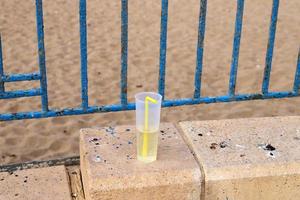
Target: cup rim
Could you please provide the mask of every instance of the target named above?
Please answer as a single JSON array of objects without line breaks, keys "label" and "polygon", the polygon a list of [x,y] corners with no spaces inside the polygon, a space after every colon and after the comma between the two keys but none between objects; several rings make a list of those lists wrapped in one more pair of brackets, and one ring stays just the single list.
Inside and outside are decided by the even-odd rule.
[{"label": "cup rim", "polygon": [[146,101],[143,99],[139,98],[139,96],[146,93],[147,94],[149,94],[154,95],[158,97],[159,98],[155,100],[160,101],[162,100],[162,97],[159,93],[155,92],[140,92],[136,94],[135,95],[135,100],[136,102],[140,102],[144,103]]}]

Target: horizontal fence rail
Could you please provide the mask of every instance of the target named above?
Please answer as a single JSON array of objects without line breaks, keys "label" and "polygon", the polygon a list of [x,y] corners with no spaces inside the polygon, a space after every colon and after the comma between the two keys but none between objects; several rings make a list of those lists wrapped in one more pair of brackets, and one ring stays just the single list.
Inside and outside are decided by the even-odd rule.
[{"label": "horizontal fence rail", "polygon": [[[120,87],[120,104],[111,105],[93,106],[89,105],[88,92],[88,80],[87,27],[86,23],[87,13],[87,4],[86,0],[79,0],[80,53],[81,59],[81,94],[82,100],[81,107],[75,108],[68,108],[57,110],[52,109],[48,107],[46,60],[44,41],[43,0],[36,0],[36,23],[38,43],[39,72],[27,74],[5,74],[2,53],[2,39],[0,33],[0,99],[9,99],[25,97],[40,96],[42,104],[40,111],[9,113],[0,114],[0,121],[2,121],[54,117],[72,115],[90,114],[93,113],[122,111],[135,109],[135,104],[127,101],[127,80],[128,58],[128,0],[121,0],[121,30]],[[211,103],[241,101],[297,97],[299,96],[300,78],[300,47],[296,61],[296,69],[293,88],[289,91],[283,91],[273,92],[269,91],[269,87],[273,56],[279,6],[280,0],[273,0],[272,10],[270,23],[268,44],[266,53],[264,74],[261,92],[253,94],[235,94],[237,76],[239,55],[242,32],[244,4],[244,0],[237,0],[237,5],[231,64],[231,68],[229,78],[228,94],[223,96],[205,97],[201,95],[201,82],[203,63],[204,43],[206,24],[207,0],[200,0],[200,7],[198,32],[197,49],[194,85],[194,94],[192,98],[176,99],[165,99],[165,78],[167,51],[168,9],[168,0],[161,0],[161,19],[160,42],[159,70],[158,85],[158,91],[163,97],[162,107],[167,107],[199,104],[204,103]],[[35,88],[27,90],[5,91],[5,83],[19,81],[40,81],[40,88]]]}]

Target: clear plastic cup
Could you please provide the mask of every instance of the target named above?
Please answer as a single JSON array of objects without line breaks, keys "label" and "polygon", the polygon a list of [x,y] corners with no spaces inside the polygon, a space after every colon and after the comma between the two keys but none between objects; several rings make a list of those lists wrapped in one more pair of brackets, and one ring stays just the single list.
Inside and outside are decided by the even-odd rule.
[{"label": "clear plastic cup", "polygon": [[157,156],[158,136],[160,121],[161,102],[162,98],[160,94],[152,92],[143,92],[135,95],[136,107],[136,118],[137,140],[137,159],[146,163],[151,162],[156,160]]}]

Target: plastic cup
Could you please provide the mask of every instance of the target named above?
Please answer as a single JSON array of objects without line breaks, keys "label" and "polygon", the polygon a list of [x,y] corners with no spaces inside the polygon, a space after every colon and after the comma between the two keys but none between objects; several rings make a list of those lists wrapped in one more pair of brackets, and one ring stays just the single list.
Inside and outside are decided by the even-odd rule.
[{"label": "plastic cup", "polygon": [[143,92],[135,95],[136,107],[136,118],[137,140],[137,159],[146,163],[151,162],[156,160],[157,156],[158,136],[160,121],[161,102],[162,98],[160,94],[152,92]]}]

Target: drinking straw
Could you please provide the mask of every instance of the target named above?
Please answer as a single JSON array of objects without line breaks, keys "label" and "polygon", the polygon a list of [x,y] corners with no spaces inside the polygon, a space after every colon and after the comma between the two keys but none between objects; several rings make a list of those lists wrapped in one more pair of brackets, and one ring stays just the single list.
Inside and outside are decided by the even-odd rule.
[{"label": "drinking straw", "polygon": [[143,157],[146,157],[148,153],[147,150],[148,152],[148,132],[149,126],[148,128],[149,124],[149,101],[155,104],[157,104],[157,100],[154,99],[148,96],[146,96],[145,99],[145,116],[144,125],[143,142],[143,148],[142,153]]}]

